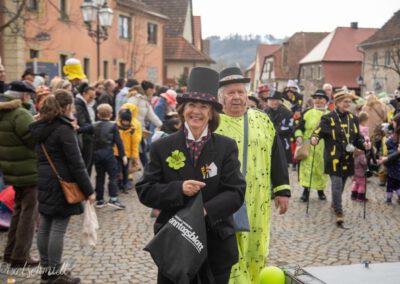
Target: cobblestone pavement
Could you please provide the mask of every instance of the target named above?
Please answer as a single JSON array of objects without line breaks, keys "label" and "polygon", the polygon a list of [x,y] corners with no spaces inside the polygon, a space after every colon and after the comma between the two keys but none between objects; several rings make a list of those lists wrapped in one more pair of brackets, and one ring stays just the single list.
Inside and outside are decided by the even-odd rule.
[{"label": "cobblestone pavement", "polygon": [[[350,200],[350,185],[348,181],[344,197],[345,223],[352,227],[348,230],[338,229],[334,223],[335,219],[330,207],[330,192],[329,185],[326,191],[327,201],[319,201],[316,192],[312,192],[309,207],[309,214],[306,216],[306,204],[300,201],[301,190],[297,184],[296,172],[291,172],[293,195],[290,202],[290,209],[286,215],[279,216],[274,209],[271,233],[269,264],[287,266],[312,266],[354,264],[367,260],[374,262],[391,262],[400,261],[400,213],[400,205],[395,202],[392,206],[384,205],[385,195],[385,188],[377,186],[377,178],[372,178],[368,185],[368,196],[370,200],[367,205],[367,213],[365,221],[363,217],[363,205]],[[147,252],[143,251],[143,247],[152,238],[152,226],[154,219],[150,218],[150,210],[139,204],[135,191],[127,195],[121,194],[121,200],[128,206],[125,211],[117,211],[108,207],[97,210],[100,226],[98,238],[98,245],[95,251],[81,250],[79,243],[81,220],[81,216],[72,217],[65,240],[64,261],[72,266],[73,274],[81,277],[84,283],[155,283],[156,275],[156,268]],[[17,278],[15,283],[39,283],[39,276],[27,278]],[[3,252],[7,234],[0,232],[0,251]],[[39,256],[34,243],[32,255]],[[0,283],[7,283],[3,275]],[[2,272],[7,267],[3,263]]]}]

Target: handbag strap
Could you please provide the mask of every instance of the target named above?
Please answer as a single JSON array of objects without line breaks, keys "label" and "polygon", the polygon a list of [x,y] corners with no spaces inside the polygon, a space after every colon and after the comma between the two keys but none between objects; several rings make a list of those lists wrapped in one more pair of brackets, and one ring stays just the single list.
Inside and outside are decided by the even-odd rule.
[{"label": "handbag strap", "polygon": [[243,157],[242,163],[243,163],[242,169],[242,173],[244,177],[246,176],[247,166],[247,159],[248,141],[248,116],[247,111],[244,115],[244,132]]},{"label": "handbag strap", "polygon": [[56,175],[59,181],[62,181],[63,180],[56,169],[49,155],[48,154],[48,153],[43,143],[40,144],[43,151],[53,171]]}]

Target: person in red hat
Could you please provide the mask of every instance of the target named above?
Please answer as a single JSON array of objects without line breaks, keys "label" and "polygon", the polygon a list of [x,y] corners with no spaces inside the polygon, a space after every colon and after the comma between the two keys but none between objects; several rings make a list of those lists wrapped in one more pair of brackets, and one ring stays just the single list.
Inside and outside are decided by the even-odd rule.
[{"label": "person in red hat", "polygon": [[270,89],[268,85],[260,85],[258,89],[258,96],[260,103],[260,109],[263,110],[267,107],[267,101],[270,94]]}]

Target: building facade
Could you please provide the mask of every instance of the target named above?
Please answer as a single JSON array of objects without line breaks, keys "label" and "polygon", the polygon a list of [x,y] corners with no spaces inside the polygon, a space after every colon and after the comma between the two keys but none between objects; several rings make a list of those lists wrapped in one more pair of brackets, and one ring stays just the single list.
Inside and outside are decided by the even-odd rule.
[{"label": "building facade", "polygon": [[[108,1],[108,5],[114,12],[112,26],[107,30],[108,37],[100,46],[100,73],[97,72],[97,50],[95,41],[89,35],[80,10],[83,0],[67,0],[50,3],[50,1],[40,0],[36,1],[28,1],[24,15],[19,21],[22,28],[18,35],[7,29],[3,34],[3,57],[9,80],[18,79],[26,67],[33,67],[36,73],[44,72],[49,73],[51,77],[63,75],[62,68],[68,58],[73,57],[79,59],[90,82],[100,79],[134,78],[140,81],[145,79],[161,85],[163,77],[164,43],[164,27],[169,18],[165,16],[155,12],[139,1],[129,0],[118,0]],[[92,29],[97,28],[92,24]]]},{"label": "building facade", "polygon": [[360,81],[365,91],[369,91],[393,93],[400,85],[400,10],[393,14],[393,16],[382,28],[365,41],[360,44],[363,54],[362,77]]},{"label": "building facade", "polygon": [[355,91],[360,94],[360,85],[357,79],[361,76],[362,66],[362,54],[358,47],[359,44],[375,33],[377,29],[371,28],[359,28],[357,23],[352,23],[350,27],[339,27],[329,34],[305,56],[300,61],[298,72],[300,84],[304,86],[304,91],[306,98],[312,94],[318,89],[321,89],[324,83],[330,83],[334,89],[338,89],[344,86]]}]

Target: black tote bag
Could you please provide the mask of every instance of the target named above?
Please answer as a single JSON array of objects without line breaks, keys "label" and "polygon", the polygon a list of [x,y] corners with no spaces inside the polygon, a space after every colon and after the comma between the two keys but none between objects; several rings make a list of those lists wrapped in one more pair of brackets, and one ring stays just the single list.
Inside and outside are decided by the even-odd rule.
[{"label": "black tote bag", "polygon": [[200,193],[190,199],[186,207],[178,211],[157,233],[154,237],[147,245],[144,250],[149,252],[157,265],[161,273],[170,280],[178,284],[186,284],[195,278],[207,256],[207,239],[205,221],[203,206],[202,194]]}]

